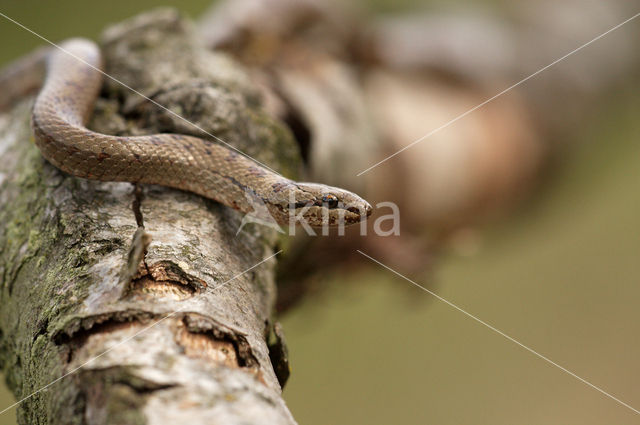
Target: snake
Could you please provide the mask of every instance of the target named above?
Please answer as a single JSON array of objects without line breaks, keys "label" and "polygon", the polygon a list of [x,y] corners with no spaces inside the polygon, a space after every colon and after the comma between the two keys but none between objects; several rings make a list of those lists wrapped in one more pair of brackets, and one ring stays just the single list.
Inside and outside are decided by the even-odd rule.
[{"label": "snake", "polygon": [[298,182],[284,177],[238,151],[209,140],[189,135],[166,133],[136,136],[116,136],[93,131],[86,126],[101,88],[104,75],[102,71],[103,59],[100,49],[93,41],[81,38],[64,40],[55,48],[41,49],[10,71],[0,75],[0,88],[6,88],[5,103],[15,90],[12,86],[20,86],[16,79],[25,78],[24,66],[43,69],[44,77],[38,82],[22,83],[40,87],[32,109],[31,122],[35,143],[46,160],[64,172],[77,177],[94,180],[160,185],[194,193],[250,215],[265,211],[280,225],[290,225],[292,220],[303,221],[311,226],[350,224],[362,221],[372,213],[371,205],[358,195],[347,190],[318,183]]}]

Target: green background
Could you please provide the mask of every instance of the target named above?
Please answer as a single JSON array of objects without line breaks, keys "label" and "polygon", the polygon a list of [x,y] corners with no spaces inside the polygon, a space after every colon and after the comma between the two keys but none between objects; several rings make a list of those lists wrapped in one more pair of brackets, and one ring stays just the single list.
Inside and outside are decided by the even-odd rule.
[{"label": "green background", "polygon": [[[596,116],[585,118],[582,129],[574,136],[579,143],[546,184],[516,215],[485,230],[481,249],[472,257],[443,256],[433,276],[415,278],[445,298],[634,407],[640,409],[640,338],[640,313],[637,308],[640,297],[640,100],[636,89],[612,92],[599,108]],[[318,296],[307,301],[283,319],[294,370],[284,396],[300,424],[564,424],[631,424],[640,421],[635,413],[415,287],[374,265],[356,275],[343,277]],[[174,5],[194,17],[207,8],[209,0],[156,3],[148,0],[97,2],[76,1],[28,2],[0,2],[0,11],[54,41],[77,35],[96,37],[105,25],[158,5]],[[34,36],[0,17],[0,64],[14,58],[43,43]],[[0,410],[14,401],[11,395],[0,386]],[[0,424],[14,424],[15,410],[0,416]],[[377,1],[377,5],[388,7],[389,2]],[[588,48],[578,54],[589,55]]]}]

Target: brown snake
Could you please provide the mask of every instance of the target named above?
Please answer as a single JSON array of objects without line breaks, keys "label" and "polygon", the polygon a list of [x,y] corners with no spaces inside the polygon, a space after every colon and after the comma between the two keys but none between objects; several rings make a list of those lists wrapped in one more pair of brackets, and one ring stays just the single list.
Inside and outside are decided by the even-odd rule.
[{"label": "brown snake", "polygon": [[[30,67],[42,67],[46,62],[46,78],[33,107],[32,124],[36,144],[45,158],[56,167],[74,176],[103,181],[123,181],[135,183],[156,184],[189,191],[214,200],[247,214],[256,213],[256,205],[263,206],[278,224],[288,224],[291,217],[296,217],[313,226],[347,224],[359,222],[371,213],[371,206],[357,195],[345,190],[320,184],[295,182],[273,172],[241,154],[219,144],[192,136],[167,133],[132,137],[107,135],[88,130],[85,125],[91,114],[102,83],[101,65],[102,59],[98,46],[91,41],[83,39],[70,39],[61,44],[61,48],[42,51],[31,60]],[[8,87],[11,83],[8,77],[0,76],[0,87]],[[5,73],[19,79],[18,72]]]}]

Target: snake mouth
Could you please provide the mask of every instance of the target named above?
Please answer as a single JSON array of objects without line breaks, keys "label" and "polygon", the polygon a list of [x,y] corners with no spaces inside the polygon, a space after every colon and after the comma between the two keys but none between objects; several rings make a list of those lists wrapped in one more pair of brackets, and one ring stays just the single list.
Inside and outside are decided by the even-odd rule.
[{"label": "snake mouth", "polygon": [[352,204],[349,206],[345,205],[340,202],[327,202],[327,199],[320,199],[292,202],[287,205],[290,212],[292,211],[296,211],[303,208],[318,207],[322,207],[329,211],[334,210],[342,210],[354,215],[348,219],[354,222],[359,221],[372,215],[372,208],[370,204],[365,201],[361,203]]}]

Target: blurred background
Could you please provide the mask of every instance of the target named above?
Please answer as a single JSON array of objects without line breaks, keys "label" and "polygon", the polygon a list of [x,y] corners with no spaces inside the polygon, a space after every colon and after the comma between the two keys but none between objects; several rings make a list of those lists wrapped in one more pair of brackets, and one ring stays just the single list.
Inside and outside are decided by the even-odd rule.
[{"label": "blurred background", "polygon": [[[323,55],[357,70],[360,103],[375,120],[373,133],[381,135],[370,156],[353,160],[341,178],[349,186],[366,186],[368,199],[396,201],[402,208],[403,234],[394,240],[354,239],[343,249],[364,251],[635,408],[640,410],[640,318],[637,306],[640,300],[640,47],[640,18],[627,24],[395,158],[355,180],[355,174],[639,12],[626,2],[577,0],[550,2],[373,0],[320,18],[332,23],[357,22],[362,31],[300,42],[308,51],[319,47]],[[475,424],[638,423],[637,414],[364,258],[351,258],[347,265],[337,262],[329,275],[313,275],[305,295],[288,304],[281,317],[291,357],[292,373],[283,395],[300,424]],[[0,0],[0,11],[53,41],[75,36],[97,38],[105,26],[157,6],[174,6],[193,18],[224,15],[207,0],[86,2],[65,0],[11,2]],[[0,16],[0,64],[4,64],[43,44],[41,40]],[[256,70],[266,62],[239,43],[230,43],[231,34],[213,42]],[[0,410],[14,401],[3,382],[0,386]],[[311,160],[317,180],[325,181],[323,162]],[[313,142],[322,146],[322,134],[313,134],[314,122],[306,122]],[[294,104],[301,85],[284,86]],[[0,424],[13,424],[15,412],[0,415]],[[349,45],[348,49],[329,48],[330,41]],[[252,37],[265,37],[259,28]]]}]

